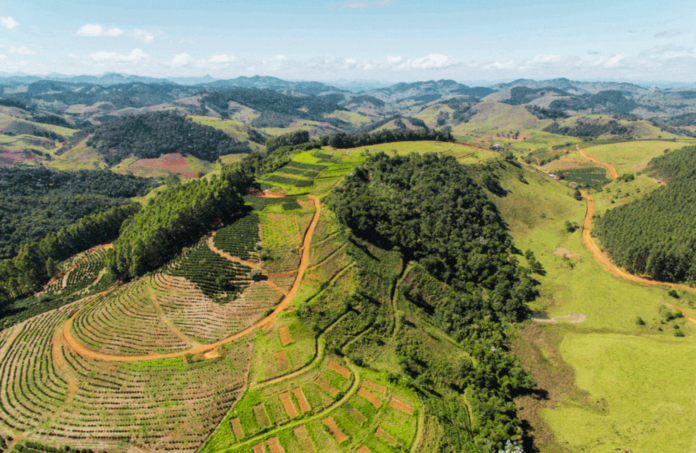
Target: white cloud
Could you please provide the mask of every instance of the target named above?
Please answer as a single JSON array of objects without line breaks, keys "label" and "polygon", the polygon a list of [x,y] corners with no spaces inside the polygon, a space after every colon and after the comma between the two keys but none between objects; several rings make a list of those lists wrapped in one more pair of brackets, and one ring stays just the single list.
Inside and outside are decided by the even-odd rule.
[{"label": "white cloud", "polygon": [[7,58],[7,56],[3,54],[0,54],[0,60]]},{"label": "white cloud", "polygon": [[[576,80],[594,79],[663,80],[667,73],[672,81],[693,81],[693,69],[696,65],[696,53],[692,48],[684,49],[677,46],[658,47],[634,54],[566,55],[542,54],[525,59],[468,61],[458,59],[452,55],[434,53],[423,56],[413,55],[407,56],[391,55],[376,59],[364,59],[329,56],[300,59],[279,55],[253,59],[226,54],[202,55],[183,53],[165,59],[152,57],[140,49],[124,54],[112,52],[98,52],[69,59],[61,66],[41,67],[44,71],[96,74],[107,72],[122,72],[154,77],[200,76],[206,74],[219,79],[227,79],[242,76],[274,76],[286,79],[331,81],[341,78],[350,79],[375,79],[391,81],[408,81],[439,79],[470,80],[492,80],[526,78],[541,80],[564,77]],[[35,72],[40,65],[8,58],[1,62],[5,70],[26,70],[30,65]]]},{"label": "white cloud", "polygon": [[76,34],[80,36],[95,37],[105,36],[108,37],[116,37],[120,36],[125,32],[121,29],[116,27],[110,28],[105,28],[98,24],[85,24],[77,30]]},{"label": "white cloud", "polygon": [[151,31],[140,29],[134,29],[128,33],[128,37],[129,36],[144,43],[148,44],[153,42],[156,35],[162,33],[158,31]]},{"label": "white cloud", "polygon": [[107,28],[99,24],[85,24],[77,30],[76,34],[79,36],[94,37],[114,37],[127,36],[147,44],[152,43],[157,35],[162,33],[158,30],[135,29],[127,31],[117,27]]},{"label": "white cloud", "polygon": [[682,32],[676,29],[670,29],[656,34],[655,37],[662,38],[666,38],[678,36]]},{"label": "white cloud", "polygon": [[146,62],[150,60],[150,56],[141,49],[135,48],[129,55],[124,55],[113,52],[107,52],[103,51],[90,54],[90,56],[94,61],[103,62],[131,62],[133,63]]},{"label": "white cloud", "polygon": [[208,61],[213,64],[217,64],[228,63],[235,61],[236,57],[224,54],[220,54],[222,55],[215,55],[209,58]]},{"label": "white cloud", "polygon": [[411,64],[414,68],[427,69],[437,69],[444,68],[450,66],[454,64],[453,60],[447,56],[438,54],[432,54],[427,56],[413,61]]},{"label": "white cloud", "polygon": [[186,53],[181,53],[183,54],[177,54],[172,60],[172,64],[175,66],[186,66],[190,64],[194,61],[193,57]]},{"label": "white cloud", "polygon": [[399,0],[347,0],[347,1],[336,3],[331,6],[332,9],[338,9],[343,8],[360,10],[369,9],[377,9],[382,8],[394,3]]},{"label": "white cloud", "polygon": [[19,46],[21,47],[12,48],[10,49],[10,53],[14,54],[23,55],[33,55],[37,54],[37,52],[25,46]]},{"label": "white cloud", "polygon": [[686,48],[681,46],[675,45],[663,45],[659,46],[656,46],[652,48],[644,50],[639,54],[642,56],[648,56],[666,54],[672,52],[678,52],[686,50]]},{"label": "white cloud", "polygon": [[13,29],[19,25],[19,23],[11,17],[0,17],[0,24],[5,27],[9,29]]}]

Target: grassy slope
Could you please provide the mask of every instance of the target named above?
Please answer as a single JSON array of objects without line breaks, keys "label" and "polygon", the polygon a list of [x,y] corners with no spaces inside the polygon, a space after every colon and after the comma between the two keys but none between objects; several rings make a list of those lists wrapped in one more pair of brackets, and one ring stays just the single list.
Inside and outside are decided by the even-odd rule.
[{"label": "grassy slope", "polygon": [[[607,451],[613,448],[624,448],[642,452],[687,451],[694,446],[693,425],[696,421],[696,412],[693,408],[696,362],[684,358],[696,353],[696,328],[684,324],[685,338],[677,338],[672,334],[674,322],[662,324],[659,309],[668,299],[664,290],[633,285],[613,277],[594,261],[582,243],[579,230],[574,233],[563,232],[566,219],[581,224],[585,211],[585,203],[574,200],[567,188],[542,176],[529,174],[526,178],[529,184],[522,184],[512,172],[502,185],[510,191],[507,197],[495,200],[508,221],[517,246],[522,250],[531,249],[547,271],[547,275],[541,278],[542,296],[533,308],[546,311],[548,318],[581,313],[588,318],[584,323],[529,326],[525,328],[540,330],[540,335],[529,342],[542,344],[535,363],[527,361],[526,366],[539,370],[545,361],[557,354],[572,367],[571,382],[554,381],[543,375],[536,376],[539,382],[551,382],[550,401],[538,411],[543,420],[535,426],[538,432],[550,428],[557,441],[540,445],[543,451]],[[582,256],[567,261],[551,253],[558,247],[564,247]],[[642,316],[647,326],[636,326],[636,316]],[[575,384],[579,389],[572,390],[572,371],[576,377]],[[560,346],[554,346],[553,337],[561,337]]]},{"label": "grassy slope", "polygon": [[635,173],[644,169],[652,158],[663,155],[665,149],[676,150],[694,142],[685,140],[675,141],[645,141],[625,142],[592,147],[585,150],[587,154],[598,159],[612,164],[617,170],[619,174],[631,173]]}]

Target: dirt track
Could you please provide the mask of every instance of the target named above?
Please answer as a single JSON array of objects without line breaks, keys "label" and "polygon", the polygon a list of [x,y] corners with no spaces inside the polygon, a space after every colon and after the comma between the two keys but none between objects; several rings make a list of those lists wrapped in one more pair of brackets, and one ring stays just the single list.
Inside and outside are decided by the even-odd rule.
[{"label": "dirt track", "polygon": [[[99,360],[119,362],[131,362],[153,360],[165,358],[181,357],[187,354],[196,354],[205,353],[229,342],[236,340],[254,332],[256,328],[271,326],[275,321],[277,314],[288,307],[300,288],[302,277],[309,264],[310,254],[310,247],[314,231],[320,217],[321,205],[318,198],[311,195],[306,195],[315,204],[316,210],[304,237],[300,265],[298,269],[296,278],[287,294],[269,315],[252,326],[227,338],[211,344],[197,346],[188,350],[164,354],[150,354],[142,356],[124,356],[105,354],[90,349],[81,344],[72,334],[71,329],[74,318],[80,313],[81,309],[76,311],[66,322],[63,326],[63,336],[70,347],[79,354],[85,357]],[[109,291],[105,291],[94,299],[93,303],[106,295]]]},{"label": "dirt track", "polygon": [[[592,254],[595,260],[599,262],[605,269],[614,275],[628,281],[645,285],[679,289],[690,292],[696,293],[696,288],[681,284],[656,281],[634,275],[616,266],[610,259],[597,245],[591,235],[592,221],[595,211],[593,199],[589,193],[582,191],[582,195],[587,199],[587,209],[584,221],[582,236],[583,241]],[[696,323],[696,318],[685,313],[684,316],[692,322]],[[682,310],[677,306],[669,304],[675,309]]]},{"label": "dirt track", "polygon": [[620,177],[616,169],[610,164],[606,162],[600,160],[587,154],[584,150],[580,149],[579,145],[576,145],[577,149],[582,156],[592,161],[600,164],[606,167],[609,171],[611,177],[614,181]]}]

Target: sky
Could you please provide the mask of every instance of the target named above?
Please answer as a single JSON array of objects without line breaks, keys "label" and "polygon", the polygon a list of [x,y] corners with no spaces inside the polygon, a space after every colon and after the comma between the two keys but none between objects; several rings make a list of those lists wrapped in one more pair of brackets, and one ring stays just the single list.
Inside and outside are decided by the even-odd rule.
[{"label": "sky", "polygon": [[0,0],[0,72],[42,75],[51,73],[96,75],[113,72],[155,77],[197,77],[208,75],[220,79],[259,75],[295,80],[367,80],[399,82],[440,79],[453,79],[461,82],[511,80],[519,78],[549,79],[563,76],[575,80],[602,80],[696,82],[696,0],[591,0],[583,1],[515,0],[313,0],[202,0],[89,0]]}]

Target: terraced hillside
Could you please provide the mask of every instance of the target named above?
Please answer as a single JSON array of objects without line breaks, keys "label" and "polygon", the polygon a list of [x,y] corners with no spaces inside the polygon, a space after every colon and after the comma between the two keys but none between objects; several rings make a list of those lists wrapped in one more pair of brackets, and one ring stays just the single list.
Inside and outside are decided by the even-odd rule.
[{"label": "terraced hillside", "polygon": [[[267,196],[248,195],[245,199],[253,212],[203,238],[160,270],[128,283],[115,283],[102,266],[109,248],[99,247],[57,266],[63,274],[47,284],[46,293],[55,297],[71,295],[75,300],[0,332],[0,376],[2,380],[0,433],[18,448],[28,442],[116,452],[136,448],[148,451],[262,451],[372,451],[410,450],[437,443],[437,419],[427,415],[422,396],[402,378],[395,351],[395,336],[381,347],[366,340],[385,322],[395,326],[396,310],[407,310],[414,334],[424,328],[409,299],[390,298],[400,274],[404,272],[399,255],[351,240],[322,199],[368,155],[362,150],[326,150],[301,152],[274,174],[312,182],[309,187],[277,182]],[[463,146],[432,144],[467,161],[480,158]],[[374,285],[375,308],[353,299],[357,290]],[[429,346],[464,355],[440,336]],[[384,263],[377,268],[370,267],[370,256]]]}]

